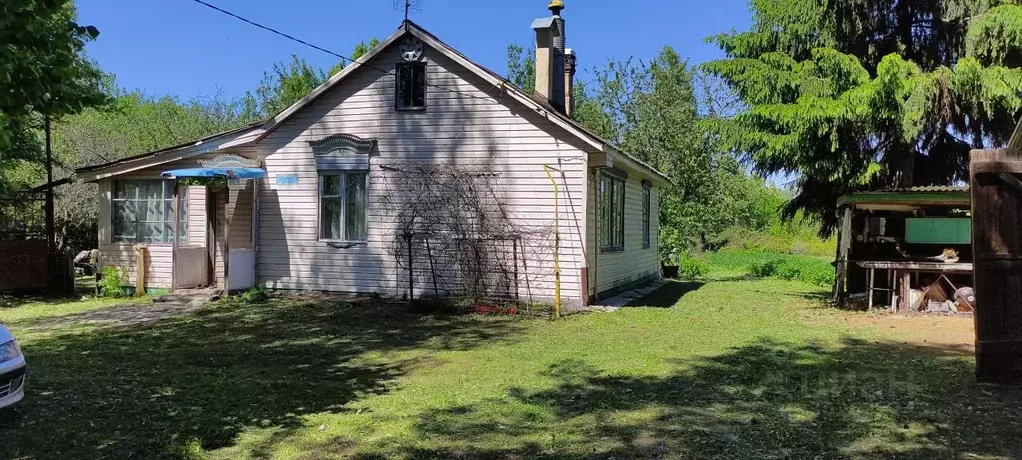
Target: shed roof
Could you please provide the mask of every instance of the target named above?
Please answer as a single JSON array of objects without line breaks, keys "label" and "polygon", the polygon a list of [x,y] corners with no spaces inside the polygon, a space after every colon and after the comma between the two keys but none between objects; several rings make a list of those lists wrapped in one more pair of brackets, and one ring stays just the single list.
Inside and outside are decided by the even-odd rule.
[{"label": "shed roof", "polygon": [[968,186],[916,186],[918,187],[901,188],[877,191],[858,192],[842,196],[838,201],[838,206],[852,206],[857,208],[878,210],[885,209],[894,210],[938,206],[956,207],[971,206],[971,199]]}]

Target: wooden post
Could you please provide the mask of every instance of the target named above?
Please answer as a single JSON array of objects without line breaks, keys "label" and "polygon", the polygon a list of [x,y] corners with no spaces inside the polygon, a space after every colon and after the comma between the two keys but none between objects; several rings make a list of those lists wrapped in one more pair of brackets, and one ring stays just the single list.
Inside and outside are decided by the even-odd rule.
[{"label": "wooden post", "polygon": [[972,237],[974,260],[974,280],[977,304],[974,317],[976,334],[976,373],[978,381],[1014,384],[1022,383],[1022,229],[1018,224],[1022,215],[1022,192],[1017,175],[1022,174],[1022,151],[1004,149],[971,151],[970,188],[972,203]]},{"label": "wooden post", "polygon": [[902,270],[899,272],[900,278],[898,285],[899,299],[895,308],[895,311],[906,312],[911,309],[911,279],[912,273],[908,270]]},{"label": "wooden post", "polygon": [[231,213],[229,213],[230,197],[230,179],[228,178],[224,193],[225,197],[224,210],[225,217],[224,229],[223,233],[224,237],[224,248],[223,253],[224,263],[224,296],[229,298],[229,274],[230,252],[229,239],[230,231]]},{"label": "wooden post", "polygon": [[410,233],[406,236],[407,242],[408,270],[408,299],[410,303],[414,300],[414,280],[413,257],[412,239],[413,235]]},{"label": "wooden post", "polygon": [[142,244],[135,246],[136,256],[136,283],[135,290],[136,288],[135,296],[140,297],[145,296],[146,292],[146,284],[145,280],[147,272],[146,267],[146,258],[147,246]]},{"label": "wooden post", "polygon": [[872,310],[874,302],[873,297],[875,282],[875,269],[871,267],[868,271],[869,280],[868,281],[869,285],[867,291],[867,310]]},{"label": "wooden post", "polygon": [[46,263],[48,280],[46,285],[52,288],[57,287],[56,253],[55,228],[55,215],[54,188],[52,172],[51,119],[47,112],[44,116],[46,167],[47,184],[45,196],[45,228],[47,243],[47,256]]},{"label": "wooden post", "polygon": [[839,243],[837,251],[837,259],[835,262],[835,274],[834,299],[839,308],[844,308],[846,296],[846,283],[848,267],[848,262],[852,241],[852,207],[848,206],[843,209],[842,218],[842,223],[839,235]]},{"label": "wooden post", "polygon": [[179,276],[178,277],[179,261],[179,246],[180,226],[181,212],[180,214],[181,204],[181,200],[179,186],[179,182],[175,180],[173,188],[173,193],[174,197],[173,204],[173,215],[174,220],[172,226],[173,230],[172,253],[171,292],[175,292],[178,288]]},{"label": "wooden post", "polygon": [[252,198],[251,233],[252,246],[254,251],[254,262],[255,266],[253,267],[254,281],[256,286],[260,286],[259,275],[259,253],[260,247],[259,243],[260,235],[260,185],[261,179],[253,179]]}]

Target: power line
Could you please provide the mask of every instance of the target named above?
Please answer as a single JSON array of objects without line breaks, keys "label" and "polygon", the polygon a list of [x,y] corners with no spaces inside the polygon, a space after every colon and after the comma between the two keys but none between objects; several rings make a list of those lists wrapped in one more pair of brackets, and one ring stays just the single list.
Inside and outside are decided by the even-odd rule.
[{"label": "power line", "polygon": [[[395,72],[386,70],[364,63],[359,63],[356,60],[308,42],[270,27],[261,24],[201,0],[193,0],[194,2],[239,20],[256,27],[320,51],[342,59],[342,62],[351,62],[355,65],[369,68],[390,76],[396,76]],[[431,84],[427,83],[424,85],[472,98],[495,103],[499,103],[498,101],[488,97],[481,97],[463,92],[455,89],[443,86]]]}]

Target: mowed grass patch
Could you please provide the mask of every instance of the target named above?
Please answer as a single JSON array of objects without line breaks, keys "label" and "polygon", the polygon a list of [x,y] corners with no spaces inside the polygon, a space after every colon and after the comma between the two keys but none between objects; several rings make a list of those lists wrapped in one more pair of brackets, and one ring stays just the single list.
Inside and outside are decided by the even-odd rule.
[{"label": "mowed grass patch", "polygon": [[108,298],[85,296],[78,296],[63,298],[52,298],[33,296],[6,296],[0,295],[0,323],[7,324],[25,321],[31,322],[46,318],[60,317],[119,306],[137,305],[151,302],[150,298],[146,297],[136,298],[132,297],[116,298]]},{"label": "mowed grass patch", "polygon": [[399,305],[313,300],[272,299],[264,303],[225,302],[210,305],[196,314],[142,327],[112,327],[74,335],[57,330],[35,336],[24,345],[33,367],[31,394],[17,416],[0,423],[0,458],[518,458],[1011,458],[1019,447],[1018,392],[973,384],[971,356],[952,346],[906,345],[897,329],[868,327],[849,319],[861,314],[836,311],[814,301],[821,289],[805,283],[772,279],[718,279],[704,283],[671,283],[640,302],[658,307],[627,307],[612,313],[575,315],[559,320],[409,314]]}]

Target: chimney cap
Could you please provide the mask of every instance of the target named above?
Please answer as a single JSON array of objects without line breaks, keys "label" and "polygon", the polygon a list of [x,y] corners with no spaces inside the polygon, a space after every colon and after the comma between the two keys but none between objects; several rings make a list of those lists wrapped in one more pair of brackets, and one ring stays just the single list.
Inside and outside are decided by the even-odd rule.
[{"label": "chimney cap", "polygon": [[553,13],[555,15],[559,15],[560,11],[565,10],[565,3],[561,0],[553,0],[549,3],[548,7]]}]

